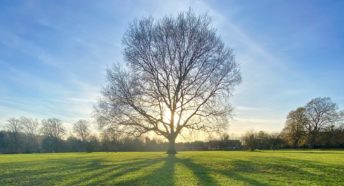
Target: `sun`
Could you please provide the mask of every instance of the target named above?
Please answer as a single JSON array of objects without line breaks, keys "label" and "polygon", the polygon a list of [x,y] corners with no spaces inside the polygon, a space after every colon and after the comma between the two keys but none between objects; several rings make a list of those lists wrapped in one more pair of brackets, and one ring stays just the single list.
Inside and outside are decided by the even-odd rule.
[{"label": "sun", "polygon": [[[171,121],[171,111],[169,110],[167,110],[163,112],[163,121],[167,123],[170,123]],[[180,117],[178,113],[176,112],[175,111],[174,118],[174,127],[176,127],[178,123]]]}]

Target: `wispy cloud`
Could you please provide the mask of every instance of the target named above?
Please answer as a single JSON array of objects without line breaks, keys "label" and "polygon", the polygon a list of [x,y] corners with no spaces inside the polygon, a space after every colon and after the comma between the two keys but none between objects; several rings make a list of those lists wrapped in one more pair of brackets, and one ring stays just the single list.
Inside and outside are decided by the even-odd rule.
[{"label": "wispy cloud", "polygon": [[[175,15],[190,8],[198,14],[208,14],[213,19],[213,24],[226,45],[234,49],[236,59],[241,66],[243,82],[237,89],[232,100],[235,108],[235,117],[230,126],[230,131],[239,133],[247,129],[277,130],[282,128],[288,111],[316,96],[332,96],[340,105],[344,103],[342,97],[344,89],[339,86],[344,67],[341,62],[344,58],[341,52],[343,48],[340,29],[333,24],[340,19],[336,12],[321,12],[322,17],[312,18],[318,11],[304,12],[302,7],[291,15],[285,14],[286,18],[281,15],[274,17],[276,11],[294,7],[285,2],[270,2],[272,8],[267,9],[263,6],[255,6],[263,3],[251,2],[186,0],[168,1],[163,0],[149,1],[104,1],[95,3],[91,1],[59,1],[59,3],[33,0],[19,5],[15,2],[10,6],[0,7],[7,14],[1,14],[0,21],[0,120],[5,120],[8,116],[29,115],[37,117],[59,117],[69,123],[80,118],[88,118],[105,80],[105,69],[115,62],[122,62],[121,38],[129,23],[136,18],[151,16],[158,18],[168,15]],[[317,9],[312,3],[311,10]],[[327,43],[321,42],[325,37]],[[294,21],[290,23],[289,16]]]},{"label": "wispy cloud", "polygon": [[[56,96],[51,98],[47,97],[42,97],[28,101],[24,99],[14,99],[5,101],[8,108],[15,108],[21,111],[39,113],[44,110],[49,115],[55,115],[67,119],[80,117],[84,117],[90,112],[99,92],[101,85],[87,82],[89,78],[83,76],[79,77],[74,73],[76,69],[87,69],[87,65],[97,68],[97,72],[91,76],[102,74],[99,70],[103,70],[110,64],[116,60],[121,60],[120,45],[119,45],[121,36],[117,37],[112,37],[113,42],[108,42],[91,35],[82,35],[65,38],[68,45],[63,47],[72,47],[81,46],[86,53],[72,57],[74,54],[68,52],[64,52],[64,57],[53,54],[33,41],[30,41],[13,33],[3,31],[3,35],[7,38],[4,42],[7,46],[23,52],[28,55],[39,58],[38,61],[45,65],[48,65],[57,70],[62,77],[63,81],[68,81],[59,84],[57,79],[42,79],[32,74],[14,69],[10,69],[11,73],[16,75],[9,78],[20,86],[24,86],[29,81],[32,89],[36,89],[45,93],[52,91]],[[180,12],[188,10],[190,7],[197,13],[202,14],[206,13],[212,17],[214,26],[217,28],[220,34],[229,45],[234,45],[239,63],[243,65],[243,73],[252,73],[252,71],[245,68],[253,69],[259,66],[266,66],[267,63],[261,64],[257,59],[261,60],[282,69],[288,68],[283,63],[255,41],[236,24],[231,18],[219,11],[209,6],[209,2],[192,0],[190,1],[159,1],[149,2],[143,1],[139,3],[142,6],[132,7],[138,11],[133,11],[131,15],[125,19],[130,21],[137,17],[146,16],[161,17],[167,15],[175,15]],[[53,18],[49,20],[50,15],[46,12],[42,12],[42,16],[35,16],[35,22],[56,31],[68,34],[68,30],[62,26],[60,21],[51,22]],[[249,113],[261,111],[260,106],[254,108],[250,108],[241,106],[239,101],[237,117],[247,117]],[[258,82],[250,82],[249,75],[244,74],[244,85],[249,86]],[[36,8],[40,12],[43,7],[37,8],[42,5],[33,3],[30,8]],[[264,68],[259,67],[262,71],[258,74],[266,75]],[[101,7],[105,12],[111,10],[111,5],[110,8],[105,7]],[[85,14],[76,12],[81,20]],[[259,123],[258,120],[250,120],[250,123]],[[244,92],[250,87],[243,88]],[[121,33],[126,28],[121,28]],[[33,103],[36,107],[30,107]],[[15,105],[9,103],[14,101]],[[239,125],[244,121],[241,119]],[[230,6],[230,10],[235,9]],[[93,39],[86,39],[90,37]]]}]

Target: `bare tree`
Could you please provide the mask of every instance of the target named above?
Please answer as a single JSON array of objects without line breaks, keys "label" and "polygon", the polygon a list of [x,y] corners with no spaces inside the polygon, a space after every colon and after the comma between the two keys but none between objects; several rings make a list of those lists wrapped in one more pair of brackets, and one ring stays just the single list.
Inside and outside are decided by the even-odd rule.
[{"label": "bare tree", "polygon": [[51,119],[43,120],[42,121],[42,126],[41,131],[45,136],[52,137],[57,139],[61,139],[66,132],[66,131],[62,124],[61,120],[54,118],[49,118]]},{"label": "bare tree", "polygon": [[23,132],[27,135],[32,136],[37,135],[39,126],[39,123],[37,119],[34,119],[25,117],[21,117],[20,120],[23,130]]},{"label": "bare tree", "polygon": [[89,124],[89,122],[85,120],[81,120],[77,121],[77,122],[73,124],[73,132],[77,134],[76,135],[83,141],[86,141],[88,136],[90,135]]},{"label": "bare tree", "polygon": [[23,131],[26,136],[25,145],[26,143],[26,151],[38,151],[39,147],[37,137],[39,125],[39,123],[37,119],[36,120],[31,118],[23,117],[21,117],[20,120],[21,126],[22,124]]},{"label": "bare tree", "polygon": [[320,98],[315,98],[308,102],[306,106],[305,107],[305,114],[309,122],[307,122],[306,127],[305,127],[308,132],[309,138],[308,137],[309,144],[312,148],[314,146],[315,140],[319,131],[330,125],[333,125],[337,123],[341,119],[340,114],[340,112],[338,112],[338,108],[335,102],[334,104],[329,97],[318,97]]},{"label": "bare tree", "polygon": [[62,137],[65,135],[66,131],[62,124],[61,120],[54,118],[49,118],[51,119],[43,120],[42,119],[42,124],[41,131],[44,136],[43,140],[42,141],[42,147],[47,150],[51,152],[56,152],[60,151],[63,147],[62,146]]},{"label": "bare tree", "polygon": [[107,71],[107,84],[103,91],[103,97],[96,109],[100,127],[111,127],[122,133],[138,136],[148,132],[153,132],[158,135],[164,136],[170,143],[168,153],[175,154],[175,140],[182,131],[217,131],[227,125],[232,108],[228,100],[235,86],[241,82],[240,71],[231,49],[227,48],[211,26],[209,16],[196,16],[192,11],[180,14],[176,17],[166,17],[160,20],[155,20],[151,18],[144,18],[131,24],[123,39],[125,67],[115,67]]},{"label": "bare tree", "polygon": [[7,120],[7,123],[5,127],[6,127],[9,132],[19,134],[17,133],[22,132],[23,127],[19,119],[13,118],[11,118]]},{"label": "bare tree", "polygon": [[11,118],[7,120],[6,126],[5,126],[10,133],[12,144],[12,149],[14,152],[18,152],[19,151],[20,141],[20,131],[21,133],[23,128],[20,121],[20,120],[15,118]]}]

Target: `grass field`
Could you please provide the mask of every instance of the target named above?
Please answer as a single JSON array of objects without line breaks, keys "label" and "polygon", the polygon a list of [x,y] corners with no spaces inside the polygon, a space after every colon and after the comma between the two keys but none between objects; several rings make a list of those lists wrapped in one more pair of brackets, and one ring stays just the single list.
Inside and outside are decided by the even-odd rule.
[{"label": "grass field", "polygon": [[161,152],[131,152],[109,153],[77,153],[41,154],[0,155],[0,185],[168,185],[289,185],[344,185],[344,151],[270,151],[248,152],[236,151],[232,152],[214,151],[208,152],[181,152],[175,156],[169,156]]}]

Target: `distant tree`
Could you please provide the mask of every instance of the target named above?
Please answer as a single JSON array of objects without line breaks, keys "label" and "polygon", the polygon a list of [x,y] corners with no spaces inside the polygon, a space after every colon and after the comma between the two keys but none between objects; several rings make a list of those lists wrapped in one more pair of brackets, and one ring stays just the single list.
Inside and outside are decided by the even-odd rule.
[{"label": "distant tree", "polygon": [[232,139],[230,135],[226,133],[222,133],[224,134],[221,134],[219,139],[209,139],[208,144],[208,149],[213,150],[219,149],[224,150],[233,150],[240,149],[241,147],[241,143],[239,139]]},{"label": "distant tree", "polygon": [[337,144],[336,138],[338,134],[338,127],[337,129],[334,125],[330,125],[330,126],[324,128],[318,135],[319,135],[317,139],[316,140],[316,144],[317,144],[324,147],[335,147]]},{"label": "distant tree", "polygon": [[107,71],[107,84],[103,92],[103,97],[97,109],[97,117],[100,127],[111,127],[122,133],[137,136],[150,132],[163,136],[169,141],[169,148],[168,153],[175,154],[175,140],[182,131],[218,131],[226,126],[232,110],[231,106],[227,98],[231,95],[233,88],[241,82],[241,78],[238,64],[235,62],[232,50],[227,48],[211,26],[209,16],[197,16],[191,11],[179,14],[176,18],[166,17],[157,21],[152,18],[144,18],[131,24],[123,39],[125,61],[127,66],[122,68],[116,67]]},{"label": "distant tree", "polygon": [[38,134],[39,124],[38,120],[37,120],[30,118],[25,117],[21,117],[20,120],[23,130],[24,133],[28,135],[36,135]]},{"label": "distant tree", "polygon": [[11,119],[8,119],[6,124],[5,126],[10,134],[10,143],[11,151],[14,152],[18,152],[20,151],[21,141],[21,136],[20,136],[23,129],[23,127],[19,119],[13,118],[9,118]]},{"label": "distant tree", "polygon": [[270,138],[269,134],[263,131],[259,131],[256,135],[256,138],[258,143],[257,145],[258,149],[269,149],[271,145],[269,144],[270,140]]},{"label": "distant tree", "polygon": [[39,123],[38,120],[33,120],[35,119],[25,117],[21,117],[20,120],[21,126],[22,124],[23,131],[25,135],[26,140],[25,141],[26,151],[29,152],[37,151],[39,150],[39,146],[37,136],[39,127]]},{"label": "distant tree", "polygon": [[315,145],[315,141],[320,131],[327,127],[331,125],[333,125],[340,121],[341,117],[340,113],[336,104],[337,103],[333,103],[329,97],[318,97],[320,98],[315,98],[306,104],[305,109],[305,114],[308,121],[305,127],[308,133],[308,143],[311,148]]},{"label": "distant tree", "polygon": [[62,124],[61,120],[54,118],[49,118],[51,119],[43,120],[42,121],[42,126],[41,131],[45,138],[43,140],[43,148],[49,151],[56,152],[60,151],[62,147],[61,147],[63,143],[62,138],[65,135],[66,131]]},{"label": "distant tree", "polygon": [[0,153],[8,153],[10,148],[9,147],[10,143],[9,141],[8,132],[2,131],[0,131]]},{"label": "distant tree", "polygon": [[23,127],[19,119],[13,118],[9,118],[11,119],[8,119],[6,124],[5,127],[8,131],[14,133],[18,134],[18,133],[22,132]]},{"label": "distant tree", "polygon": [[105,128],[107,129],[103,129],[101,133],[101,143],[102,149],[104,149],[106,151],[118,151],[119,149],[119,141],[120,137],[117,133],[113,128]]},{"label": "distant tree", "polygon": [[77,121],[77,122],[73,124],[73,131],[82,141],[86,141],[90,134],[89,123],[88,121],[84,120],[81,120]]},{"label": "distant tree", "polygon": [[87,152],[92,152],[97,151],[99,150],[98,146],[99,148],[99,142],[97,137],[92,135],[91,135],[87,141],[87,145],[86,148]]},{"label": "distant tree", "polygon": [[344,124],[342,124],[337,128],[336,135],[337,133],[336,138],[336,145],[339,147],[344,148]]},{"label": "distant tree", "polygon": [[306,116],[304,107],[300,107],[295,110],[289,112],[288,117],[287,115],[286,125],[282,131],[282,135],[288,144],[292,146],[292,147],[296,147],[299,146],[306,136],[306,133],[305,128],[308,124],[309,120]]},{"label": "distant tree", "polygon": [[51,119],[43,120],[42,121],[42,126],[41,130],[43,134],[43,135],[52,137],[60,139],[65,135],[66,131],[62,124],[61,120],[54,118],[49,118]]},{"label": "distant tree", "polygon": [[268,143],[269,145],[269,149],[275,150],[276,149],[281,149],[285,147],[285,142],[283,140],[282,136],[278,133],[271,133],[271,135],[270,133],[268,137],[269,139]]},{"label": "distant tree", "polygon": [[243,135],[242,139],[245,147],[251,150],[252,151],[256,149],[279,149],[284,147],[285,145],[281,137],[278,133],[269,133],[262,131],[257,132],[253,131],[248,131],[247,133]]},{"label": "distant tree", "polygon": [[221,141],[226,141],[230,140],[230,138],[229,134],[227,134],[225,133],[221,135],[220,138]]},{"label": "distant tree", "polygon": [[66,141],[66,151],[73,152],[81,152],[85,150],[82,144],[82,141],[71,135],[71,136],[68,137]]},{"label": "distant tree", "polygon": [[246,147],[247,148],[252,151],[256,149],[258,146],[258,141],[256,135],[257,134],[253,131],[249,131],[245,133],[242,138],[243,142]]}]

